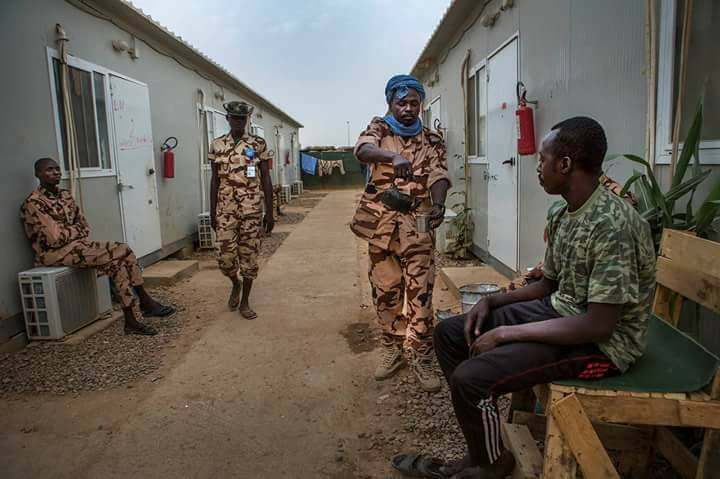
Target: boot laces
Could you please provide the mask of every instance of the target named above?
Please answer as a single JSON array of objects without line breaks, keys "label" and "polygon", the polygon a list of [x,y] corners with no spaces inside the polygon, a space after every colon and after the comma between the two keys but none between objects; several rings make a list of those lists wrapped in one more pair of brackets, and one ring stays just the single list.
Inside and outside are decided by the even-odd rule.
[{"label": "boot laces", "polygon": [[433,363],[433,350],[431,346],[426,344],[423,344],[416,348],[413,352],[414,365],[419,375],[424,378],[429,378],[434,376]]}]

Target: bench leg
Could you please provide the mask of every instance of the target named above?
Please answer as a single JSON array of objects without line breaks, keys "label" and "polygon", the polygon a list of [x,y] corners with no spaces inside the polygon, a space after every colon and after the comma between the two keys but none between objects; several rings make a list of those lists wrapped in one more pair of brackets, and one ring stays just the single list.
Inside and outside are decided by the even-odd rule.
[{"label": "bench leg", "polygon": [[696,479],[710,479],[717,478],[720,471],[720,431],[716,430],[706,430],[702,449],[698,464]]},{"label": "bench leg", "polygon": [[508,421],[512,422],[514,412],[519,411],[534,413],[535,409],[536,399],[535,395],[532,389],[528,389],[526,390],[513,392],[511,396],[511,403]]},{"label": "bench leg", "polygon": [[[556,420],[548,413],[545,441],[543,472],[543,479],[575,479],[577,471],[577,463],[572,452],[566,443]],[[548,403],[549,407],[564,397],[564,394],[556,392],[551,392]]]}]

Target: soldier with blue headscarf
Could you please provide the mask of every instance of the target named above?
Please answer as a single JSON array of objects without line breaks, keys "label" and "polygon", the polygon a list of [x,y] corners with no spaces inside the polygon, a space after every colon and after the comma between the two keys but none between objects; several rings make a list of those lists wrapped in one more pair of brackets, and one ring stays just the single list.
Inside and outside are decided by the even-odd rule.
[{"label": "soldier with blue headscarf", "polygon": [[[350,228],[358,237],[369,242],[370,269],[369,274],[378,321],[382,329],[382,359],[375,373],[377,380],[389,378],[406,364],[405,355],[409,358],[411,367],[423,389],[434,392],[440,389],[440,382],[432,367],[433,361],[432,335],[433,331],[432,296],[434,281],[434,231],[444,219],[446,194],[450,184],[447,168],[446,149],[442,135],[423,126],[420,115],[426,92],[417,78],[409,75],[396,75],[389,80],[384,90],[389,112],[383,117],[374,117],[357,141],[354,154],[370,171],[369,179]],[[426,228],[417,226],[427,221]]]}]

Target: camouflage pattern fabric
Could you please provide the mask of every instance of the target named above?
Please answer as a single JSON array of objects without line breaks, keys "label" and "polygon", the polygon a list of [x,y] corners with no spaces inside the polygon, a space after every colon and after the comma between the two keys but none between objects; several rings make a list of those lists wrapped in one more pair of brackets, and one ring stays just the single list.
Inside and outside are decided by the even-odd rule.
[{"label": "camouflage pattern fabric", "polygon": [[652,294],[655,286],[655,251],[649,225],[628,202],[616,196],[603,187],[599,187],[581,208],[569,213],[566,208],[559,209],[551,218],[548,224],[548,241],[544,265],[545,276],[558,282],[558,289],[552,296],[552,304],[556,311],[565,317],[586,313],[589,302],[622,305],[621,316],[610,339],[597,345],[621,371],[625,371],[643,353]]},{"label": "camouflage pattern fabric", "polygon": [[218,201],[216,239],[217,258],[220,270],[229,278],[241,278],[255,279],[258,274],[258,263],[257,259],[261,241],[260,237],[262,218],[261,214],[251,215],[238,215],[232,204],[221,206]]},{"label": "camouflage pattern fabric", "polygon": [[[404,348],[416,348],[431,337],[433,330],[432,299],[435,273],[434,260],[434,238],[432,233],[416,233],[415,222],[410,215],[402,215],[391,238],[388,249],[381,248],[373,244],[369,244],[370,269],[369,274],[373,301],[377,312],[378,322],[384,333],[404,341]],[[402,311],[406,301],[407,307],[404,315]]]},{"label": "camouflage pattern fabric", "polygon": [[[621,194],[624,187],[603,173],[599,181],[601,185],[617,196],[624,199],[636,209],[638,202],[634,195],[629,191],[622,195]],[[543,263],[541,262],[527,273],[512,280],[506,288],[510,291],[522,288],[528,284],[528,279],[538,279],[542,278]],[[544,239],[547,243],[547,231],[545,231]]]},{"label": "camouflage pattern fabric", "polygon": [[448,174],[445,143],[441,135],[426,128],[417,136],[406,139],[393,134],[385,122],[377,116],[361,134],[355,146],[355,155],[362,144],[372,144],[386,150],[399,153],[411,162],[414,178],[410,180],[395,179],[392,164],[369,164],[371,176],[350,226],[351,230],[360,238],[381,248],[387,249],[398,218],[404,214],[386,208],[380,200],[381,193],[393,184],[401,191],[421,200],[428,200],[430,196],[430,188],[436,182],[443,179],[450,182]]},{"label": "camouflage pattern fabric", "polygon": [[[382,118],[375,118],[361,134],[355,146],[355,155],[361,145],[369,143],[389,151],[398,152],[411,162],[414,176],[412,180],[395,179],[392,164],[370,164],[370,181],[360,201],[350,227],[355,234],[369,243],[370,268],[369,276],[379,323],[385,333],[404,341],[404,348],[416,348],[422,343],[431,339],[433,330],[432,297],[434,278],[434,233],[417,233],[415,214],[392,211],[385,207],[380,199],[382,192],[394,184],[403,192],[412,195],[420,205],[417,212],[428,213],[430,206],[430,187],[442,178],[449,182],[445,144],[441,135],[425,128],[420,134],[409,138],[394,135]],[[406,302],[408,307],[403,315],[403,307]]]},{"label": "camouflage pattern fabric", "polygon": [[[208,159],[217,165],[219,183],[218,202],[222,201],[226,202],[232,200],[238,208],[234,209],[238,215],[254,215],[262,212],[262,202],[263,194],[260,182],[260,173],[259,162],[270,160],[265,140],[258,136],[247,133],[236,143],[230,133],[213,140],[210,146]],[[247,177],[248,166],[253,166],[255,170],[255,177]],[[252,149],[252,157],[247,153]]]},{"label": "camouflage pattern fabric", "polygon": [[[208,158],[217,165],[218,177],[218,200],[216,209],[217,223],[217,254],[219,267],[225,275],[232,278],[240,277],[252,279],[257,277],[258,270],[257,257],[259,252],[263,205],[259,163],[270,159],[265,141],[258,136],[246,134],[236,143],[231,134],[229,133],[212,141]],[[248,166],[255,167],[255,177],[247,176]]]},{"label": "camouflage pattern fabric", "polygon": [[123,308],[132,308],[137,320],[142,318],[138,301],[132,288],[143,284],[142,274],[134,254],[125,243],[92,241],[88,239],[90,230],[87,221],[68,191],[60,189],[57,195],[39,186],[26,200],[21,207],[21,214],[26,234],[36,254],[34,263],[39,266],[65,266],[79,268],[95,268],[102,274],[108,275],[115,285]]}]

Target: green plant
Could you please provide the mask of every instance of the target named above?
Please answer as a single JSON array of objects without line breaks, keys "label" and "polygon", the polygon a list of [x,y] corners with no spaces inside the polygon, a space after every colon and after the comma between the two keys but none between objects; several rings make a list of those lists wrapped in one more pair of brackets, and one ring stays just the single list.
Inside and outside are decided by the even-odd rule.
[{"label": "green plant", "polygon": [[[662,191],[649,162],[639,156],[630,154],[617,155],[609,158],[623,157],[630,161],[643,165],[646,172],[635,171],[625,184],[622,193],[626,192],[632,187],[638,199],[638,209],[642,216],[650,223],[657,248],[664,228],[695,231],[699,236],[706,236],[711,231],[713,222],[720,213],[720,180],[718,180],[696,212],[693,207],[693,202],[697,188],[710,176],[711,170],[703,171],[700,165],[699,150],[703,120],[703,108],[700,102],[692,123],[684,142],[682,151],[678,159],[670,188],[666,193]],[[679,211],[678,202],[689,195],[682,211]],[[691,173],[690,178],[686,180],[689,171]]]},{"label": "green plant", "polygon": [[[448,254],[454,258],[461,259],[471,257],[471,250],[473,238],[474,224],[472,221],[471,210],[467,205],[465,199],[466,191],[457,191],[450,194],[451,197],[456,195],[463,196],[463,201],[452,205],[451,208],[457,215],[449,222],[456,233],[455,239],[448,247]],[[456,210],[460,206],[460,211]]]}]

